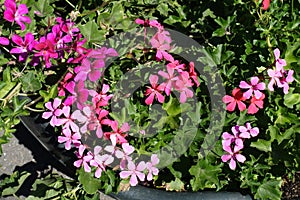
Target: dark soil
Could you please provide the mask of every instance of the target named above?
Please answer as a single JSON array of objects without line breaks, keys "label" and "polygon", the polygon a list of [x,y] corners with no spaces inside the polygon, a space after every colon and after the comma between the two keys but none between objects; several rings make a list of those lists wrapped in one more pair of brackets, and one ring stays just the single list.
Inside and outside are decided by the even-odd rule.
[{"label": "dark soil", "polygon": [[287,177],[284,177],[283,180],[282,191],[283,191],[282,195],[282,199],[285,200],[300,200],[300,172],[297,172],[293,178],[292,180]]}]

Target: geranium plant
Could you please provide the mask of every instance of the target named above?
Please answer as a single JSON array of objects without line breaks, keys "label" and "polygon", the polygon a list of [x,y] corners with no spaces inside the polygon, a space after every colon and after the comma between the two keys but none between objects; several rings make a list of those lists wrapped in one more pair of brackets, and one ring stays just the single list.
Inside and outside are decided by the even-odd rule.
[{"label": "geranium plant", "polygon": [[[3,130],[0,140],[0,144],[8,142],[21,115],[38,115],[40,120],[48,121],[56,140],[65,150],[73,152],[76,156],[73,164],[77,169],[77,178],[72,181],[56,177],[49,186],[54,192],[46,194],[48,198],[71,198],[98,197],[98,190],[103,190],[107,193],[116,192],[139,185],[180,192],[210,190],[232,190],[250,194],[257,199],[281,199],[282,176],[294,174],[299,168],[299,153],[296,146],[299,142],[299,104],[300,100],[299,85],[299,41],[295,24],[298,18],[292,11],[298,11],[297,2],[258,1],[246,2],[238,1],[206,4],[199,1],[200,10],[191,9],[192,5],[180,1],[159,3],[103,1],[99,5],[92,1],[85,4],[81,1],[75,6],[69,2],[65,5],[55,1],[24,1],[6,0],[1,3],[0,49],[1,77],[0,88],[1,110],[0,124]],[[38,183],[46,178],[36,181],[32,196],[38,195]],[[218,13],[219,3],[225,7],[225,14]],[[60,14],[63,6],[69,11],[68,15]],[[61,184],[69,185],[65,188],[54,187]],[[6,190],[1,195],[13,194]]]}]

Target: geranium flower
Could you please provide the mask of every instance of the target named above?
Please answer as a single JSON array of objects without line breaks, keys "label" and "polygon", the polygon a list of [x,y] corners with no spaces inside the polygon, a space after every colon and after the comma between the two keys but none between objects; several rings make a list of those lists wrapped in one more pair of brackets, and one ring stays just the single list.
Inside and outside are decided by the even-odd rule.
[{"label": "geranium flower", "polygon": [[145,103],[148,105],[152,104],[154,99],[154,98],[158,100],[161,103],[165,102],[164,101],[164,96],[160,93],[165,90],[164,89],[163,85],[158,85],[158,76],[154,75],[150,75],[149,79],[151,86],[152,87],[147,87],[146,91],[145,96],[149,96],[145,99]]},{"label": "geranium flower", "polygon": [[257,108],[261,108],[262,110],[263,106],[263,102],[264,104],[263,100],[265,97],[264,93],[261,97],[261,98],[258,99],[254,96],[253,95],[250,101],[251,102],[248,108],[248,109],[247,113],[249,114],[253,114],[257,113],[259,109]]},{"label": "geranium flower", "polygon": [[38,52],[34,54],[37,57],[42,57],[44,59],[46,68],[50,68],[51,66],[50,58],[58,58],[58,55],[56,51],[55,53],[54,44],[49,40],[44,39],[46,38],[41,38],[40,40],[34,47]]},{"label": "geranium flower", "polygon": [[66,150],[70,150],[71,148],[71,144],[75,144],[73,145],[78,146],[82,143],[79,141],[81,138],[81,136],[79,132],[72,134],[71,130],[69,129],[63,129],[62,133],[63,133],[64,136],[58,136],[58,142],[61,143],[65,143],[65,148]]},{"label": "geranium flower", "polygon": [[37,43],[34,39],[34,37],[32,33],[27,33],[24,38],[24,41],[19,35],[15,34],[12,37],[12,41],[20,47],[11,48],[10,53],[15,54],[20,54],[19,57],[19,61],[21,62],[25,61],[27,57],[29,52],[31,52],[33,48]]},{"label": "geranium flower", "polygon": [[188,78],[190,77],[188,72],[184,71],[182,73],[181,71],[179,78],[175,83],[175,89],[180,92],[180,103],[185,103],[187,99],[193,97],[194,94],[192,90],[188,89],[193,86],[193,84],[191,80]]},{"label": "geranium flower", "polygon": [[26,28],[23,22],[29,24],[31,23],[31,19],[27,16],[22,16],[28,13],[28,9],[26,5],[24,4],[20,4],[18,8],[17,7],[15,0],[6,0],[4,3],[5,8],[4,15],[4,19],[6,19],[8,21],[13,23],[14,21],[20,26],[22,31]]},{"label": "geranium flower", "polygon": [[286,67],[286,62],[285,60],[280,58],[280,51],[277,47],[274,51],[275,61],[275,65],[277,70],[282,70],[285,65]]},{"label": "geranium flower", "polygon": [[104,134],[106,138],[111,140],[111,141],[114,146],[118,143],[120,144],[125,143],[127,143],[127,140],[125,139],[126,135],[125,133],[130,130],[130,127],[128,123],[124,123],[121,127],[120,129],[118,126],[118,122],[116,121],[107,120],[103,120],[103,124],[109,125],[112,129],[112,132],[105,132]]},{"label": "geranium flower", "polygon": [[251,77],[250,84],[244,81],[241,81],[239,87],[243,89],[249,89],[242,95],[247,99],[249,99],[252,95],[254,92],[254,96],[258,99],[262,96],[263,93],[259,90],[264,90],[265,88],[265,83],[261,82],[260,84],[259,82],[259,78],[257,77]]},{"label": "geranium flower", "polygon": [[128,143],[123,143],[122,146],[122,152],[121,150],[117,150],[115,153],[115,156],[120,159],[121,159],[120,164],[120,169],[123,170],[124,170],[126,166],[126,162],[128,161],[132,161],[132,159],[129,155],[133,153],[135,149],[133,146]]},{"label": "geranium flower", "polygon": [[194,62],[190,62],[189,65],[189,75],[192,80],[193,80],[197,87],[199,87],[200,84],[198,80],[198,75],[195,71]]},{"label": "geranium flower", "polygon": [[110,88],[109,85],[105,84],[102,85],[102,89],[99,93],[94,90],[90,90],[89,93],[91,97],[92,95],[92,101],[97,111],[98,109],[99,111],[100,107],[107,106],[109,101],[113,96],[112,94],[109,95],[107,94]]},{"label": "geranium flower", "polygon": [[174,73],[174,68],[167,67],[167,73],[161,70],[157,73],[161,76],[167,79],[162,85],[164,86],[164,90],[167,95],[169,96],[171,92],[171,90],[173,86],[174,82],[178,80],[178,78]]},{"label": "geranium flower", "polygon": [[248,134],[247,133],[251,135],[251,137],[256,137],[259,133],[259,128],[257,127],[252,128],[250,123],[248,122],[247,121],[246,126],[239,126],[239,131],[243,133],[244,133]]},{"label": "geranium flower", "polygon": [[242,102],[246,100],[246,99],[243,95],[242,91],[238,88],[234,88],[236,89],[233,89],[232,94],[234,96],[225,95],[222,99],[223,102],[227,104],[226,109],[231,112],[235,110],[237,104],[239,110],[242,111],[246,109],[246,105]]},{"label": "geranium flower", "polygon": [[156,154],[152,154],[151,159],[151,161],[146,163],[146,169],[148,170],[147,179],[149,181],[151,181],[153,179],[153,175],[158,175],[159,171],[158,168],[155,167],[159,162],[158,156]]},{"label": "geranium flower", "polygon": [[136,186],[138,183],[138,178],[140,181],[144,181],[145,179],[145,173],[144,175],[143,171],[146,167],[146,165],[144,161],[141,161],[137,166],[131,161],[129,161],[127,167],[128,165],[128,169],[126,172],[125,170],[120,172],[120,177],[123,179],[128,179],[126,178],[130,177],[130,185],[132,186]]},{"label": "geranium flower", "polygon": [[262,4],[262,8],[263,10],[267,10],[269,8],[270,4],[270,1],[272,0],[263,0]]},{"label": "geranium flower", "polygon": [[78,148],[78,152],[77,150],[76,155],[78,159],[78,160],[73,163],[77,168],[79,168],[83,165],[85,172],[91,172],[91,166],[90,168],[89,163],[93,158],[93,157],[90,151],[89,153],[88,151],[87,155],[84,155],[84,152],[86,148],[84,145],[80,145]]},{"label": "geranium flower", "polygon": [[0,37],[0,45],[6,45],[4,46],[9,45],[10,42],[8,38],[4,37]]},{"label": "geranium flower", "polygon": [[170,50],[172,48],[170,44],[171,44],[172,41],[170,37],[170,33],[167,31],[166,31],[163,30],[158,32],[151,38],[150,42],[153,48],[155,48],[157,51],[156,56],[157,60],[161,60],[163,57],[163,52]]},{"label": "geranium flower", "polygon": [[230,146],[226,146],[224,150],[229,154],[222,155],[222,157],[221,158],[223,162],[228,162],[226,161],[230,160],[229,165],[230,169],[235,170],[236,168],[236,163],[237,161],[243,163],[244,163],[246,159],[247,158],[238,152],[242,149],[240,146],[236,146],[232,149]]},{"label": "geranium flower", "polygon": [[50,124],[50,125],[54,127],[55,126],[61,126],[65,121],[62,119],[57,118],[62,115],[63,112],[62,109],[59,108],[62,102],[62,100],[58,98],[55,98],[53,102],[47,102],[45,105],[46,108],[51,111],[45,112],[43,113],[42,118],[47,119],[51,117]]}]

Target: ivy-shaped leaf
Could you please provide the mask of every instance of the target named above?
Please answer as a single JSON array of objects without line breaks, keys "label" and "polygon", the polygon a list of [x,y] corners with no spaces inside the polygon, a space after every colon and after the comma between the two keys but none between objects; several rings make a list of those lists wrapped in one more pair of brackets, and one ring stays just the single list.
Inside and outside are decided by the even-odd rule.
[{"label": "ivy-shaped leaf", "polygon": [[90,21],[83,25],[79,25],[80,30],[83,35],[87,40],[87,42],[91,42],[102,41],[104,38],[105,31],[97,29],[99,28],[95,21]]},{"label": "ivy-shaped leaf", "polygon": [[275,200],[280,200],[282,192],[280,190],[281,184],[281,180],[270,180],[262,184],[258,187],[257,192],[254,197],[255,199],[268,200],[270,199]]},{"label": "ivy-shaped leaf", "polygon": [[194,191],[202,190],[206,188],[212,188],[216,186],[216,185],[219,186],[220,184],[218,177],[222,171],[221,166],[223,165],[222,164],[215,166],[216,165],[212,165],[205,159],[201,160],[199,160],[197,164],[191,167],[189,171],[192,176],[194,176],[191,180],[190,182],[193,190]]},{"label": "ivy-shaped leaf", "polygon": [[22,90],[27,93],[28,92],[34,92],[41,89],[42,88],[42,84],[41,83],[38,79],[33,71],[31,71],[21,77],[20,79],[22,84]]}]

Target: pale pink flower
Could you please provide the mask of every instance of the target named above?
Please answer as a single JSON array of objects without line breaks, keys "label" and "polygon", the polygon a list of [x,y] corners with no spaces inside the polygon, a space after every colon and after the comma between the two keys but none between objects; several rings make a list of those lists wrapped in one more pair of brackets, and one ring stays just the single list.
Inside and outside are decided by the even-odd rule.
[{"label": "pale pink flower", "polygon": [[149,181],[151,181],[153,179],[153,175],[158,175],[159,171],[157,167],[154,167],[159,163],[159,159],[157,155],[156,154],[152,154],[151,159],[151,161],[146,163],[146,169],[148,170],[147,179]]},{"label": "pale pink flower", "polygon": [[167,95],[169,96],[173,87],[174,83],[178,80],[178,78],[174,73],[175,69],[173,68],[167,67],[167,73],[165,72],[160,70],[158,73],[158,74],[168,80],[162,84],[164,86],[164,90]]},{"label": "pale pink flower", "polygon": [[120,159],[121,159],[120,164],[120,169],[123,170],[125,169],[127,161],[132,161],[132,159],[129,155],[133,153],[135,149],[133,146],[128,143],[123,143],[122,146],[122,151],[120,150],[118,150],[115,152],[115,156]]},{"label": "pale pink flower", "polygon": [[143,172],[144,169],[145,171],[146,165],[144,161],[140,162],[137,166],[131,161],[129,161],[127,166],[128,168],[128,170],[126,172],[125,170],[120,172],[120,177],[123,179],[128,179],[126,178],[130,177],[130,185],[132,186],[136,186],[138,183],[138,178],[140,181],[144,181],[145,179],[145,174]]},{"label": "pale pink flower", "polygon": [[78,152],[77,150],[76,155],[78,159],[78,160],[74,162],[74,166],[77,166],[75,167],[80,168],[82,165],[84,168],[85,172],[91,172],[91,167],[90,169],[89,163],[93,158],[93,156],[90,151],[89,153],[88,151],[87,155],[84,155],[84,152],[86,148],[84,145],[80,145],[78,148]]},{"label": "pale pink flower", "polygon": [[250,123],[248,122],[247,121],[246,126],[239,126],[239,130],[241,133],[245,133],[251,135],[251,137],[255,137],[259,134],[259,130],[258,127],[256,127],[252,128]]}]

